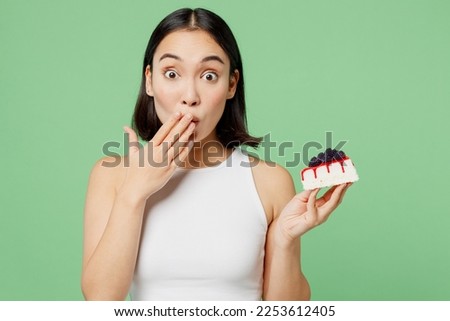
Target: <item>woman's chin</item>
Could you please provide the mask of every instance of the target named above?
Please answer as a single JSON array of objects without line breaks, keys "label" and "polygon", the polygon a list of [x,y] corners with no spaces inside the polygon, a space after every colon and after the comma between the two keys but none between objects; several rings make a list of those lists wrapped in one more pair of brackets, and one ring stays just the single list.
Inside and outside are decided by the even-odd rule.
[{"label": "woman's chin", "polygon": [[194,143],[201,143],[203,144],[207,142],[214,141],[218,141],[218,139],[214,132],[208,133],[210,134],[205,134],[204,132],[200,131],[194,131],[193,138]]},{"label": "woman's chin", "polygon": [[205,139],[205,137],[201,137],[197,136],[195,137],[194,137],[193,141],[196,145],[201,144],[203,144],[209,140]]}]

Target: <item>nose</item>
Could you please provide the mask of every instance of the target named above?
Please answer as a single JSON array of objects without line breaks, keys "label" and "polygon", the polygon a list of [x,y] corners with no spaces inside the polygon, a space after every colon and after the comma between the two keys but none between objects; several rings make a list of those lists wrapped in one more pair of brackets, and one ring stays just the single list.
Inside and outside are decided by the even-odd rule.
[{"label": "nose", "polygon": [[182,99],[182,105],[189,107],[191,107],[196,106],[200,104],[200,97],[197,90],[196,86],[195,81],[189,81],[186,85],[183,92]]}]

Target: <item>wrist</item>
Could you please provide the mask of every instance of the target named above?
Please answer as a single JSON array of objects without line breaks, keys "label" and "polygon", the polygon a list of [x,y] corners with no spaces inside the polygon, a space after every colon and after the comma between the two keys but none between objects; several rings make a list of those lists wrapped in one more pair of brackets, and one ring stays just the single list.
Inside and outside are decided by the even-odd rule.
[{"label": "wrist", "polygon": [[140,208],[145,207],[145,206],[147,199],[143,197],[129,192],[126,189],[122,188],[117,191],[116,196],[116,200],[124,204],[128,207],[135,208]]},{"label": "wrist", "polygon": [[294,238],[296,239],[287,240],[283,240],[285,239],[279,240],[275,239],[275,248],[276,248],[283,251],[287,253],[294,253],[298,250],[300,242],[300,239],[298,238]]},{"label": "wrist", "polygon": [[297,251],[300,243],[300,237],[293,237],[286,232],[279,223],[280,222],[276,222],[273,241],[276,248],[285,251],[293,251],[293,252]]}]

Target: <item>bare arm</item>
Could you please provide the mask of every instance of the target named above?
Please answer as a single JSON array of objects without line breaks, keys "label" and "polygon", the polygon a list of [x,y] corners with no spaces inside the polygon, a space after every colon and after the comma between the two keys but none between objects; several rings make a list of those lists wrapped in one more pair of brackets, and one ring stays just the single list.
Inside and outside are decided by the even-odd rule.
[{"label": "bare arm", "polygon": [[309,300],[311,293],[309,285],[301,270],[300,245],[300,237],[313,228],[326,221],[331,214],[341,202],[347,189],[352,184],[344,184],[330,188],[321,198],[316,199],[319,190],[305,191],[295,195],[295,188],[291,177],[288,171],[281,167],[277,167],[271,172],[269,181],[273,184],[273,220],[269,227],[266,243],[266,249],[263,300]]},{"label": "bare arm", "polygon": [[120,192],[116,194],[111,176],[113,169],[103,167],[100,160],[94,167],[91,174],[87,195],[85,209],[83,270],[82,277],[82,290],[86,300],[124,300],[127,295],[134,271],[139,245],[145,202],[134,202],[127,199],[126,195]]},{"label": "bare arm", "polygon": [[270,235],[268,236],[269,240],[266,249],[266,253],[267,257],[265,283],[264,300],[280,300],[284,301],[293,300],[310,300],[310,288],[306,278],[303,274],[301,269],[300,252],[300,240],[294,242],[287,248],[277,247],[273,239],[273,233],[269,231]]},{"label": "bare arm", "polygon": [[301,268],[301,253],[300,238],[288,243],[284,242],[277,242],[277,234],[279,214],[284,207],[295,194],[295,188],[291,176],[285,169],[278,167],[271,170],[271,181],[273,185],[273,190],[277,191],[272,208],[274,218],[270,224],[267,236],[266,245],[263,300],[310,300],[310,288]]},{"label": "bare arm", "polygon": [[[124,300],[127,295],[132,281],[138,253],[145,206],[148,198],[166,184],[172,175],[177,165],[185,160],[191,148],[187,143],[195,127],[191,122],[192,118],[175,113],[160,129],[152,140],[141,149],[139,148],[136,133],[128,127],[130,151],[126,159],[128,164],[124,167],[124,160],[114,167],[104,166],[103,162],[111,163],[114,159],[104,159],[97,162],[92,171],[90,177],[86,199],[84,221],[83,267],[81,285],[84,296],[89,300]],[[158,166],[149,164],[157,162]],[[152,162],[147,158],[152,156]],[[145,157],[143,163],[141,157]]]}]

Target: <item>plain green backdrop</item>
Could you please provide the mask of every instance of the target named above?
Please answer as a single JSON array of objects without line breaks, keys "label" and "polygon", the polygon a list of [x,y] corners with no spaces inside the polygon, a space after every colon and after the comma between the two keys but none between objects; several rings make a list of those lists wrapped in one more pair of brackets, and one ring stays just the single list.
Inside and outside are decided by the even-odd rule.
[{"label": "plain green backdrop", "polygon": [[[311,141],[325,145],[326,132],[332,132],[333,146],[345,141],[344,149],[356,164],[361,179],[349,190],[345,200],[328,221],[302,237],[302,265],[311,284],[313,300],[450,300],[450,218],[448,190],[450,150],[448,140],[450,113],[450,2],[444,0],[310,1],[143,1],[26,1],[0,0],[0,128],[1,132],[0,251],[0,300],[83,300],[80,288],[83,206],[91,166],[103,155],[102,145],[110,141],[123,142],[122,126],[130,122],[140,82],[143,54],[152,30],[163,17],[179,7],[205,7],[221,15],[231,27],[239,43],[244,63],[249,127],[252,134],[262,136],[270,133],[272,141],[293,143],[283,154],[275,148],[270,151],[270,159],[284,166]],[[302,190],[299,175],[304,165],[288,166],[298,191]]]}]

